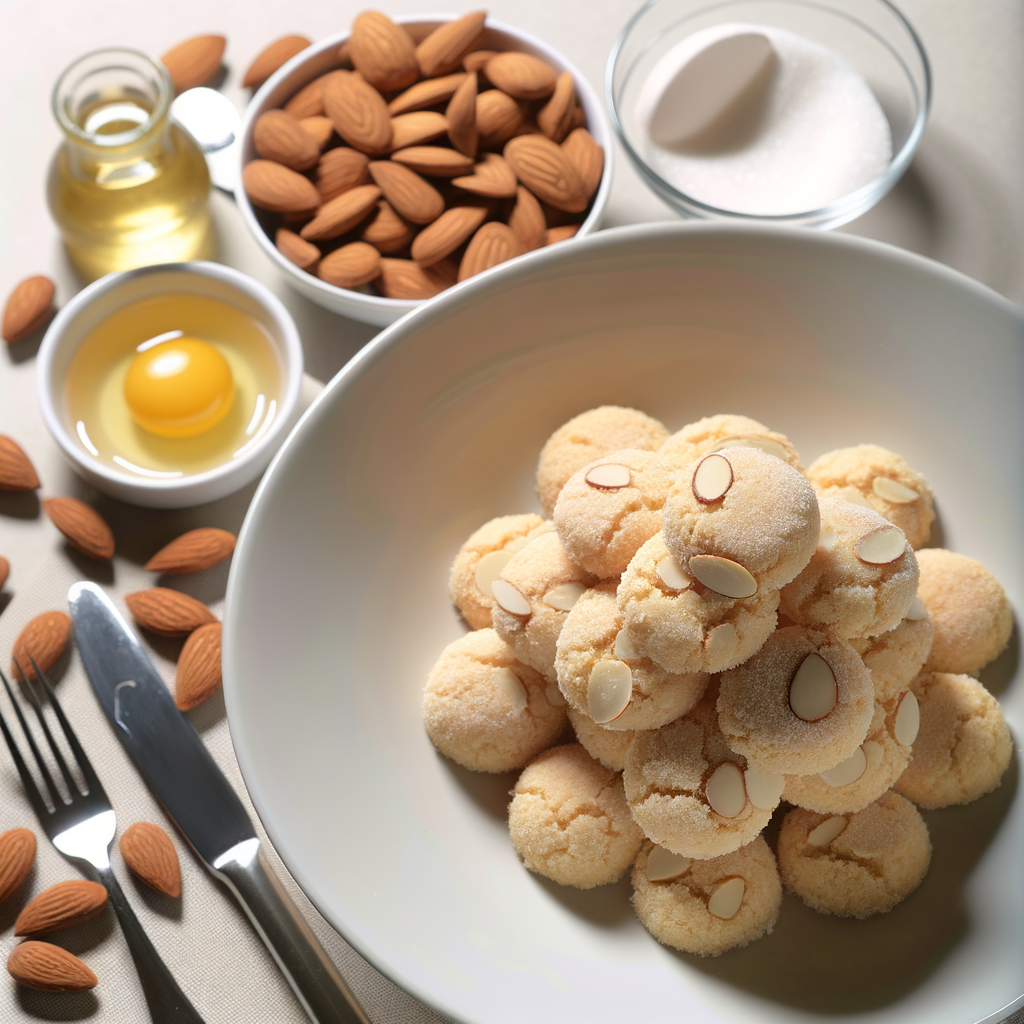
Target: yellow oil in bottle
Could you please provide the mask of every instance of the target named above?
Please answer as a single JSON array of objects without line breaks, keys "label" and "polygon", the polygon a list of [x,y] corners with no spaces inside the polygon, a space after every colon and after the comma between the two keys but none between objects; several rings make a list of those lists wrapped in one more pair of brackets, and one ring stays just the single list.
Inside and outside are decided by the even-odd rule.
[{"label": "yellow oil in bottle", "polygon": [[54,88],[53,111],[66,137],[51,163],[46,191],[51,214],[61,231],[69,257],[84,280],[93,280],[109,272],[154,264],[213,257],[214,241],[208,210],[210,179],[205,157],[192,137],[168,118],[173,89],[165,69],[138,52],[114,49],[86,55],[66,70]]},{"label": "yellow oil in bottle", "polygon": [[[247,313],[226,301],[188,293],[170,293],[140,300],[117,311],[89,333],[72,356],[66,376],[64,396],[65,414],[83,451],[100,462],[121,472],[143,477],[171,479],[201,473],[224,464],[246,453],[267,431],[278,416],[282,374],[274,346],[262,326]],[[226,360],[234,383],[229,412],[212,427],[192,436],[163,436],[141,426],[134,417],[125,392],[125,383],[134,360],[143,353],[172,351],[179,338],[193,339],[210,346]]]}]

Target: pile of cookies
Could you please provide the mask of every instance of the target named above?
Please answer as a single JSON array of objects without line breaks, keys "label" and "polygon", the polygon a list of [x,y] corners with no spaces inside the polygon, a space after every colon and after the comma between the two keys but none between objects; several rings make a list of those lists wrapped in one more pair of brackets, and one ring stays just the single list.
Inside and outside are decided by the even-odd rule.
[{"label": "pile of cookies", "polygon": [[[522,769],[508,813],[511,841],[527,868],[562,884],[585,888],[614,882],[632,867],[635,911],[655,939],[685,952],[713,956],[769,933],[777,920],[784,886],[821,913],[862,918],[889,910],[917,888],[930,866],[931,842],[919,810],[971,802],[997,787],[1012,757],[1012,740],[998,704],[976,677],[1008,644],[1013,618],[1004,590],[984,565],[952,551],[926,547],[935,515],[929,485],[898,454],[867,443],[825,454],[806,469],[788,438],[743,415],[715,415],[673,433],[639,410],[604,406],[579,415],[552,434],[540,455],[536,486],[544,514],[509,515],[485,523],[463,544],[451,568],[450,595],[473,631],[446,647],[426,684],[422,710],[428,734],[441,752],[466,768],[493,773]],[[782,821],[774,852],[761,834],[778,809]]]}]

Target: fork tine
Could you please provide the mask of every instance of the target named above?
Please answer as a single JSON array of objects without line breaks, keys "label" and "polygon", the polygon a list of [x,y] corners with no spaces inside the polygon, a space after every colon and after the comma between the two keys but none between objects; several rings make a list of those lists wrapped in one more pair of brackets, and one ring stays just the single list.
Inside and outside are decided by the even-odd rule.
[{"label": "fork tine", "polygon": [[[37,747],[6,676],[0,671],[0,678],[11,702],[24,734],[42,775],[55,807],[61,806],[65,803],[56,788]],[[33,805],[44,821],[49,813],[20,753],[15,754],[17,746],[5,723],[4,728],[5,737],[10,747],[31,799],[34,793],[39,801],[39,805],[33,799]],[[39,810],[40,804],[44,810]]]},{"label": "fork tine", "polygon": [[15,663],[25,682],[26,690],[37,719],[65,781],[72,801],[79,792],[78,786],[70,772],[62,752],[55,742],[53,735],[44,716],[42,704],[36,691],[36,684],[39,678],[39,669],[31,655],[29,655],[36,673],[36,681],[31,681],[20,664],[15,658]]},{"label": "fork tine", "polygon": [[33,808],[40,821],[45,821],[49,813],[44,800],[22,757],[20,750],[1,712],[0,714],[0,728]]}]

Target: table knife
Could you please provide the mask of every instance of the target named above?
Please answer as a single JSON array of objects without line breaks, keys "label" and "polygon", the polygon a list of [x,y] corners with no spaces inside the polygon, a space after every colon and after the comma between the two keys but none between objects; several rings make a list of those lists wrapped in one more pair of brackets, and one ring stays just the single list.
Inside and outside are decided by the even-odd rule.
[{"label": "table knife", "polygon": [[71,587],[69,601],[78,646],[92,687],[127,752],[157,798],[208,870],[230,890],[269,950],[310,1018],[319,1024],[369,1024],[369,1020],[265,859],[259,840],[245,808],[186,717],[177,708],[167,688],[135,634],[100,587],[84,581]]}]

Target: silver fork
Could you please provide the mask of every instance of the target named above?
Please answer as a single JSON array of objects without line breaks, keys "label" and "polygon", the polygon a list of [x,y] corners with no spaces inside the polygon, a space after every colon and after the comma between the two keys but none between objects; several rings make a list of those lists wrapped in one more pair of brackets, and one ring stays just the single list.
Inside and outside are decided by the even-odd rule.
[{"label": "silver fork", "polygon": [[54,846],[68,858],[91,865],[99,879],[105,886],[134,961],[154,1024],[203,1024],[203,1020],[181,990],[149,939],[128,902],[111,868],[108,851],[116,830],[115,814],[94,770],[61,708],[50,684],[34,660],[29,658],[77,763],[87,788],[84,794],[78,787],[44,717],[42,704],[33,684],[20,664],[16,664],[25,684],[25,691],[70,795],[68,801],[61,795],[44,760],[7,679],[0,669],[0,676],[50,797],[53,809],[49,808],[27,767],[18,745],[0,712],[0,727],[36,815]]}]

